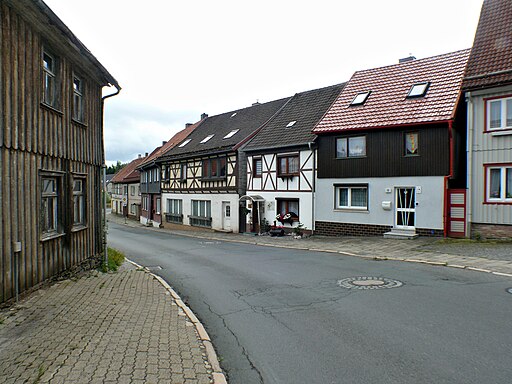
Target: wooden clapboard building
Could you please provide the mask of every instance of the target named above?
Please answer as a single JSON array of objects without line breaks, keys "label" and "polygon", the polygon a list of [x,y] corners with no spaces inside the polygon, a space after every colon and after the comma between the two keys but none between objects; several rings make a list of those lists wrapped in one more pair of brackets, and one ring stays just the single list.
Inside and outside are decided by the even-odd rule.
[{"label": "wooden clapboard building", "polygon": [[66,270],[90,264],[103,250],[103,233],[101,209],[101,168],[104,162],[102,114],[103,110],[102,87],[112,85],[119,90],[117,82],[89,51],[41,0],[2,0],[0,4],[1,28],[0,91],[0,165],[0,303],[14,298],[17,288],[20,292],[30,289]]},{"label": "wooden clapboard building", "polygon": [[165,177],[162,181],[162,202],[165,214],[164,227],[182,226],[191,226],[237,232],[245,230],[245,202],[239,210],[239,197],[245,194],[246,161],[244,153],[239,150],[240,146],[249,140],[285,103],[288,98],[265,103],[210,117],[203,115],[201,124],[182,141],[160,157],[157,161],[164,170]]},{"label": "wooden clapboard building", "polygon": [[246,198],[251,213],[247,216],[249,228],[254,232],[259,232],[261,223],[281,225],[285,228],[296,227],[301,224],[309,231],[314,230],[314,201],[316,169],[316,137],[311,131],[326,112],[342,90],[344,84],[309,91],[296,94],[258,133],[244,148],[247,155],[247,192]]},{"label": "wooden clapboard building", "polygon": [[379,235],[413,237],[419,235],[464,235],[456,222],[453,226],[449,218],[449,194],[465,185],[465,158],[464,153],[466,133],[465,103],[461,98],[461,84],[469,53],[469,49],[418,60],[408,58],[395,65],[355,72],[338,98],[313,131],[318,137],[318,164],[315,213],[315,228],[317,233],[335,235]]}]

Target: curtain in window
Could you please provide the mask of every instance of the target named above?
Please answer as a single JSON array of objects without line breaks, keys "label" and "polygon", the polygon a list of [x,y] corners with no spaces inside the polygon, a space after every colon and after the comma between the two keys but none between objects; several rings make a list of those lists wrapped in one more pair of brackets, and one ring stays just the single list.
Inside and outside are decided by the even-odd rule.
[{"label": "curtain in window", "polygon": [[512,98],[507,100],[506,118],[507,120],[506,126],[510,128],[511,126],[512,128]]},{"label": "curtain in window", "polygon": [[490,102],[490,128],[500,128],[501,126],[501,100],[496,101]]},{"label": "curtain in window", "polygon": [[491,169],[490,172],[490,197],[493,198],[500,198],[501,196],[501,169]]},{"label": "curtain in window", "polygon": [[367,189],[365,188],[352,188],[351,191],[351,206],[356,207],[366,207],[367,205]]},{"label": "curtain in window", "polygon": [[292,174],[293,173],[298,173],[299,171],[299,156],[289,157],[289,166],[288,173]]},{"label": "curtain in window", "polygon": [[339,206],[342,207],[348,207],[348,188],[339,188]]},{"label": "curtain in window", "polygon": [[364,136],[360,137],[353,137],[349,138],[349,156],[366,156],[366,138],[367,137]]},{"label": "curtain in window", "polygon": [[506,198],[512,198],[512,168],[507,168],[506,171],[506,190],[505,188],[506,194]]},{"label": "curtain in window", "polygon": [[339,158],[346,158],[347,156],[347,139],[345,138],[340,138],[336,139],[336,157]]}]

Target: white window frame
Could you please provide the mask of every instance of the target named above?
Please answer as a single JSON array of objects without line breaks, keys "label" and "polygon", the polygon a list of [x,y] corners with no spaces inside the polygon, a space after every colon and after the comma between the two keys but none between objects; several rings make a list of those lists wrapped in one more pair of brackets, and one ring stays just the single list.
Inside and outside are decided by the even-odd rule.
[{"label": "white window frame", "polygon": [[156,198],[156,204],[155,204],[156,206],[155,213],[159,215],[161,214],[161,198]]},{"label": "white window frame", "polygon": [[[86,208],[87,204],[86,199],[86,175],[73,175],[73,191],[72,189],[73,196],[73,226],[86,226]],[[81,188],[76,189],[77,182],[81,182],[80,183]]]},{"label": "white window frame", "polygon": [[[43,101],[44,103],[53,107],[56,107],[57,99],[57,86],[56,82],[57,62],[55,56],[46,51],[43,51],[42,61],[43,77]],[[45,65],[46,61],[47,63],[46,56],[51,60],[51,65]]]},{"label": "white window frame", "polygon": [[79,76],[73,75],[73,108],[72,113],[73,115],[73,119],[79,122],[84,122],[84,109],[83,90],[84,86],[83,81]]},{"label": "white window frame", "polygon": [[[512,96],[505,96],[496,98],[486,99],[486,131],[490,132],[495,131],[512,130],[512,120],[510,124],[507,124],[507,112],[512,113]],[[500,127],[491,127],[491,120],[492,116],[491,111],[491,105],[494,103],[499,103],[501,111],[500,112]],[[508,111],[510,106],[510,112]]]},{"label": "white window frame", "polygon": [[[512,164],[504,164],[502,165],[495,164],[491,165],[484,165],[486,177],[485,178],[486,203],[499,203],[512,204],[512,185],[508,191],[507,188],[507,170],[512,174]],[[500,197],[491,197],[491,170],[500,170]]]},{"label": "white window frame", "polygon": [[[369,211],[369,189],[368,184],[335,184],[334,187],[335,210],[346,210],[365,211]],[[352,189],[366,189],[366,206],[358,206],[352,204]],[[345,189],[349,192],[347,197],[348,205],[344,206],[340,204],[340,196],[341,190],[345,190]]]}]

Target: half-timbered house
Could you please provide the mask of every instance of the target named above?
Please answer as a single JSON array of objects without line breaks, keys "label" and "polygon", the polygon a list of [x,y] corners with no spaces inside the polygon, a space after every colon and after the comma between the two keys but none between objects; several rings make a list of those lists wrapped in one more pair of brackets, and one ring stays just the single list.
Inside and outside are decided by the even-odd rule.
[{"label": "half-timbered house", "polygon": [[245,199],[251,212],[247,217],[249,229],[254,232],[260,232],[262,222],[268,225],[281,225],[286,228],[301,226],[310,231],[314,229],[314,200],[316,169],[316,137],[311,131],[336,99],[345,84],[308,91],[296,94],[258,133],[243,149],[247,156],[247,190]]},{"label": "half-timbered house", "polygon": [[162,146],[156,148],[138,167],[140,174],[141,197],[142,205],[141,209],[140,222],[145,225],[158,227],[162,224],[163,214],[163,209],[161,195],[161,180],[166,179],[166,172],[169,172],[169,167],[163,167],[156,162],[160,156],[184,140],[201,122],[193,124],[187,123],[185,128],[173,136],[170,140],[162,143]]},{"label": "half-timbered house", "polygon": [[1,27],[0,32],[1,47],[0,70],[0,165],[0,302],[9,301],[18,292],[23,292],[44,282],[64,271],[94,265],[103,250],[103,238],[101,184],[101,168],[104,163],[103,140],[103,106],[102,87],[112,85],[119,90],[119,84],[42,0],[2,0],[0,4]]},{"label": "half-timbered house", "polygon": [[256,102],[253,106],[210,117],[202,116],[203,121],[192,133],[162,156],[158,161],[164,170],[165,178],[162,182],[162,198],[165,205],[165,217],[164,226],[171,227],[176,225],[201,227],[234,232],[244,231],[245,221],[245,204],[240,210],[239,197],[245,194],[246,184],[246,163],[245,154],[238,149],[258,131],[287,102],[287,98],[261,104]]},{"label": "half-timbered house", "polygon": [[136,168],[148,157],[139,154],[137,158],[127,164],[117,172],[111,180],[112,186],[112,213],[139,220],[142,207],[140,177],[140,171]]},{"label": "half-timbered house", "polygon": [[512,2],[508,0],[485,0],[483,6],[463,85],[468,106],[468,143],[467,147],[468,181],[466,232],[468,236],[487,238],[512,238]]},{"label": "half-timbered house", "polygon": [[[419,235],[446,235],[450,230],[448,195],[451,190],[465,186],[465,102],[460,100],[461,83],[469,54],[469,49],[418,60],[408,58],[395,65],[355,72],[335,102],[314,130],[318,136],[318,164],[315,215],[316,233],[336,235],[379,235],[412,237]],[[461,230],[455,225],[454,232]]]}]

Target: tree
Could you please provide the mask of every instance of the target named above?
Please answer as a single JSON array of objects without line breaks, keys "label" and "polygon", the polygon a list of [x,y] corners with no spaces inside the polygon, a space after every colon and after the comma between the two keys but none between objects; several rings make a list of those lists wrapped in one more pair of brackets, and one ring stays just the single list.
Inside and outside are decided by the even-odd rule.
[{"label": "tree", "polygon": [[116,164],[107,167],[106,172],[108,174],[114,174],[116,173],[126,165],[127,164],[123,164],[118,160]]}]

